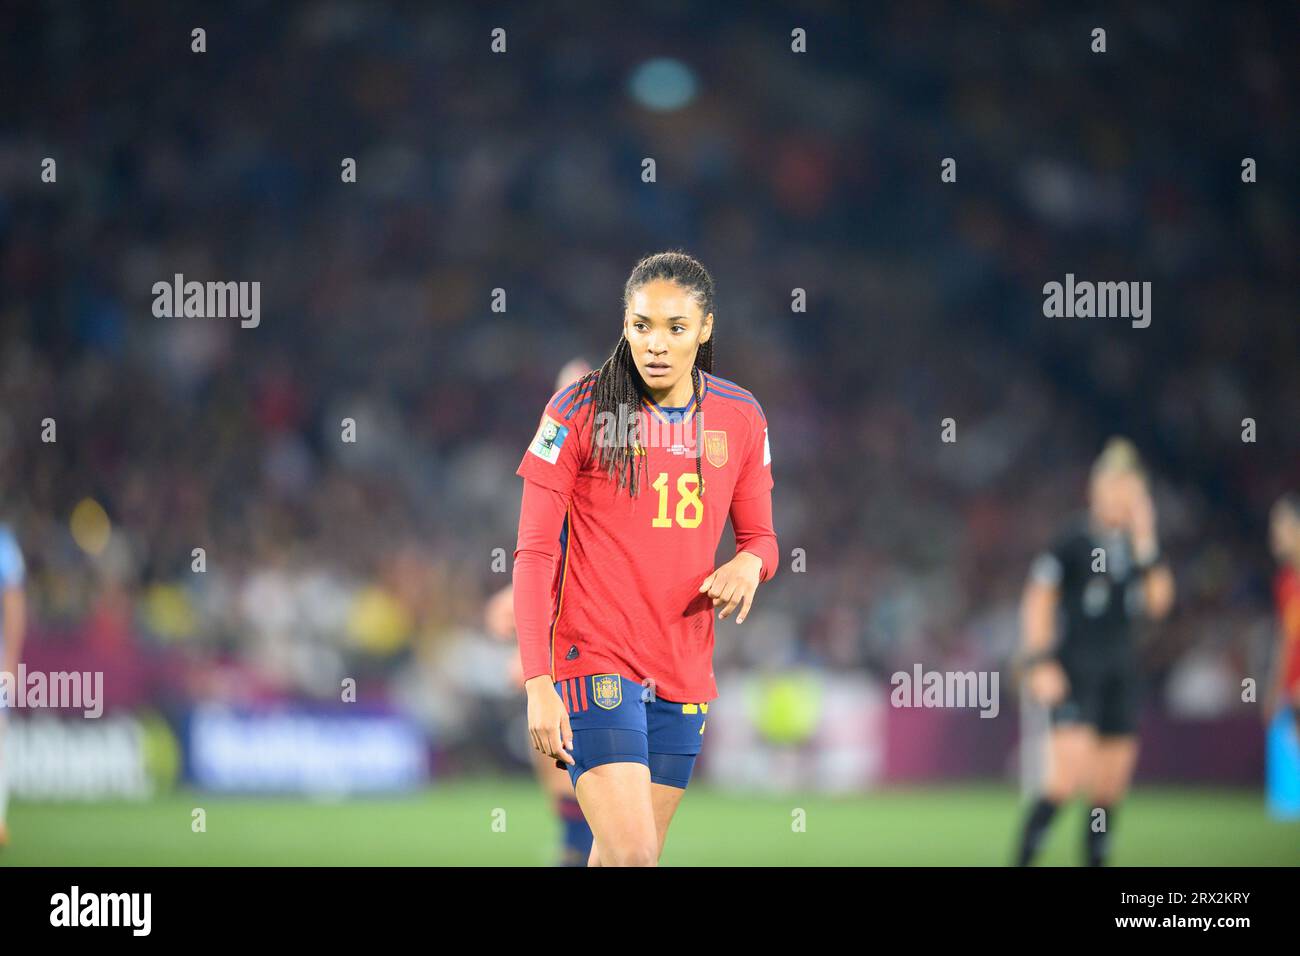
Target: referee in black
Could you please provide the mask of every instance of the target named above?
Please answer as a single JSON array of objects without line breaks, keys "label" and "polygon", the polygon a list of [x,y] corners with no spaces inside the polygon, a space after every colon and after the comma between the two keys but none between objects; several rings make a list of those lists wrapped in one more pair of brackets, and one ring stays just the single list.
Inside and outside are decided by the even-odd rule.
[{"label": "referee in black", "polygon": [[1111,438],[1091,470],[1088,512],[1065,529],[1051,548],[1035,558],[1023,598],[1021,611],[1023,639],[1022,674],[1033,697],[1049,709],[1051,724],[1049,763],[1044,789],[1027,812],[1015,863],[1029,866],[1058,808],[1082,792],[1088,801],[1084,846],[1087,864],[1105,865],[1117,806],[1127,790],[1136,760],[1139,675],[1133,628],[1137,618],[1165,618],[1174,603],[1174,578],[1159,552],[1154,508],[1143,467],[1134,444],[1123,438]]}]

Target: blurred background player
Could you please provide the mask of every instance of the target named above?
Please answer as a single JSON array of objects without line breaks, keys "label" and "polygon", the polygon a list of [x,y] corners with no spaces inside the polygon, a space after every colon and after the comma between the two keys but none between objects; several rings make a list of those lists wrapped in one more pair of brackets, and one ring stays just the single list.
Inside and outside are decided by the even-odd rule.
[{"label": "blurred background player", "polygon": [[1071,524],[1052,547],[1034,561],[1022,600],[1023,672],[1033,698],[1050,708],[1051,728],[1046,785],[1025,819],[1017,861],[1022,866],[1030,864],[1058,808],[1081,790],[1088,799],[1085,854],[1088,865],[1105,864],[1117,805],[1127,791],[1137,756],[1136,726],[1140,695],[1133,622],[1141,617],[1164,618],[1174,600],[1173,576],[1159,554],[1154,508],[1136,447],[1126,439],[1113,438],[1095,462],[1090,479],[1088,516]]},{"label": "blurred background player", "polygon": [[[0,673],[13,675],[12,679],[16,688],[18,665],[20,660],[24,635],[26,610],[24,584],[24,562],[16,539],[8,525],[0,522]],[[8,783],[4,749],[6,730],[4,703],[0,699],[0,849],[8,844],[9,836],[7,825]]]},{"label": "blurred background player", "polygon": [[1270,516],[1270,541],[1273,554],[1279,565],[1274,589],[1279,625],[1279,639],[1273,671],[1265,701],[1265,716],[1268,721],[1281,709],[1289,709],[1300,728],[1300,493],[1290,492],[1275,503]]},{"label": "blurred background player", "polygon": [[1274,504],[1270,516],[1270,542],[1273,555],[1279,565],[1274,588],[1278,619],[1278,636],[1272,671],[1265,694],[1263,715],[1266,728],[1266,792],[1269,811],[1274,818],[1288,820],[1300,818],[1300,494],[1291,491]]},{"label": "blurred background player", "polygon": [[[568,771],[559,767],[554,759],[536,750],[530,750],[534,771],[543,791],[549,798],[560,823],[563,836],[561,865],[586,867],[593,840],[592,833],[578,803]],[[513,639],[515,635],[513,585],[508,585],[495,593],[487,603],[485,613],[488,632],[501,639]],[[573,358],[562,368],[555,382],[555,390],[561,390],[593,369],[583,358]],[[513,671],[512,682],[517,686],[522,684],[522,666],[517,654],[511,657]]]}]

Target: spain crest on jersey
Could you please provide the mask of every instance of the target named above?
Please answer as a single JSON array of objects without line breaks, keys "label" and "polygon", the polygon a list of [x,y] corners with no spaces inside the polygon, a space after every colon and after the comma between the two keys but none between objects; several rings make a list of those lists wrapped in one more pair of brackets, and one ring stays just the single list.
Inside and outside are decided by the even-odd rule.
[{"label": "spain crest on jersey", "polygon": [[592,677],[594,703],[603,709],[613,709],[619,706],[621,702],[621,677],[616,674],[605,674]]},{"label": "spain crest on jersey", "polygon": [[706,460],[715,467],[719,468],[724,467],[728,459],[727,436],[724,430],[706,430],[704,432],[704,446]]}]

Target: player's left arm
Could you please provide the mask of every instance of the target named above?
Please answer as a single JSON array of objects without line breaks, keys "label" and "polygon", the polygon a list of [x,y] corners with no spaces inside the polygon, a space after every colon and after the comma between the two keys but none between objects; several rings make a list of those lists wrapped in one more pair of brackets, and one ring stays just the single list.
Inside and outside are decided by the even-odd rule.
[{"label": "player's left arm", "polygon": [[749,612],[758,584],[773,577],[779,562],[779,551],[772,518],[772,492],[771,458],[766,425],[761,422],[756,428],[734,491],[729,513],[736,539],[736,556],[704,579],[699,589],[711,597],[715,607],[723,605],[718,617],[725,620],[738,606],[737,623],[743,623]]},{"label": "player's left arm", "polygon": [[1131,504],[1130,525],[1136,562],[1143,573],[1143,588],[1147,615],[1154,619],[1164,619],[1172,609],[1175,597],[1175,587],[1173,573],[1160,554],[1154,504],[1145,483],[1140,483],[1135,490]]}]

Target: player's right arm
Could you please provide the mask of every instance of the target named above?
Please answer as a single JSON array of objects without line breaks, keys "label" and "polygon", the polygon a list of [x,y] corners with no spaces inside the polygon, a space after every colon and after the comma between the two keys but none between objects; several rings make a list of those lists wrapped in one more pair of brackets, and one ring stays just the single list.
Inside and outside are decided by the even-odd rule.
[{"label": "player's right arm", "polygon": [[569,497],[525,478],[513,575],[514,613],[524,681],[528,702],[528,728],[534,749],[571,764],[572,733],[567,710],[561,697],[555,690],[552,669],[550,586],[559,549],[558,541],[568,508]]},{"label": "player's right arm", "polygon": [[544,412],[537,431],[516,472],[525,479],[513,575],[513,594],[515,625],[528,704],[528,727],[534,749],[572,765],[572,734],[567,708],[554,686],[551,634],[551,584],[560,551],[559,538],[571,503],[574,484],[583,462],[585,442],[583,409],[590,403],[590,388],[572,384],[555,393]]},{"label": "player's right arm", "polygon": [[1134,556],[1142,574],[1143,594],[1147,616],[1156,620],[1165,619],[1172,609],[1175,598],[1175,585],[1172,572],[1168,564],[1159,558],[1160,551],[1156,531],[1156,518],[1153,500],[1145,480],[1135,479],[1131,493],[1129,525],[1134,547]]},{"label": "player's right arm", "polygon": [[1060,702],[1068,692],[1068,680],[1062,667],[1053,654],[1057,613],[1063,569],[1060,557],[1054,552],[1045,552],[1036,559],[1025,587],[1021,602],[1022,662],[1024,676],[1034,697],[1044,705],[1053,706]]}]

